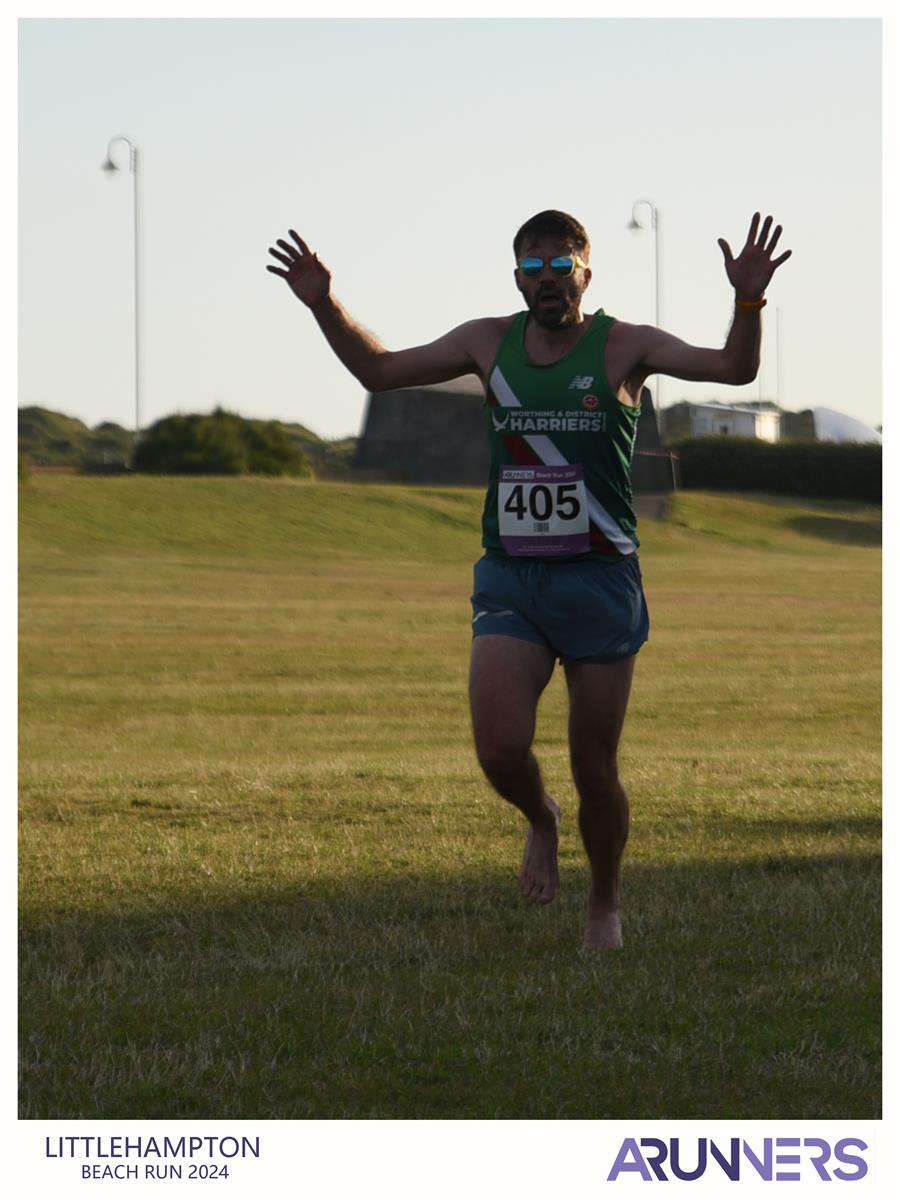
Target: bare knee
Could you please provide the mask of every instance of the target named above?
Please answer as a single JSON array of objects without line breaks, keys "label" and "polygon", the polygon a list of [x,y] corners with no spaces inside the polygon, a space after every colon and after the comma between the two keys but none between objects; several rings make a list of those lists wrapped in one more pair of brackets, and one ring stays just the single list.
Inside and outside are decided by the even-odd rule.
[{"label": "bare knee", "polygon": [[620,789],[617,756],[614,751],[607,751],[601,748],[593,748],[588,752],[573,752],[571,762],[573,776],[581,801],[587,804],[602,804],[612,797],[617,796]]},{"label": "bare knee", "polygon": [[479,763],[484,773],[492,783],[503,782],[516,778],[528,770],[530,755],[530,747],[511,742],[484,738],[476,741],[476,751]]}]

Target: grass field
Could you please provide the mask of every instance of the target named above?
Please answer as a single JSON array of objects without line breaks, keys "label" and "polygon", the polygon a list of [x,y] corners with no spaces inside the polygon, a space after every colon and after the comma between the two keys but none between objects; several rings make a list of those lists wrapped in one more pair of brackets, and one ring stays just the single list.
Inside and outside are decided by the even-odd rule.
[{"label": "grass field", "polygon": [[34,474],[22,487],[21,1116],[27,1118],[876,1118],[880,1111],[880,591],[880,509],[706,494],[681,494],[669,521],[642,523],[642,564],[651,612],[652,639],[641,653],[621,761],[633,811],[624,875],[624,951],[587,962],[578,956],[587,877],[566,761],[564,685],[554,677],[541,705],[537,750],[563,810],[560,899],[547,909],[527,906],[514,886],[525,823],[483,783],[472,752],[465,698],[471,565],[478,552],[479,493],[463,490],[209,479],[91,478]]}]

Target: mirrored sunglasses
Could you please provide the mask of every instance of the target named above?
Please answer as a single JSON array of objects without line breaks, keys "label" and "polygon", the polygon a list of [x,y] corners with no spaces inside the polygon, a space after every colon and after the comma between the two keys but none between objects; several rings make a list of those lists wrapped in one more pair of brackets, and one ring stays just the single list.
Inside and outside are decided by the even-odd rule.
[{"label": "mirrored sunglasses", "polygon": [[555,257],[549,260],[532,256],[523,258],[518,261],[518,266],[525,277],[533,277],[538,275],[546,262],[554,274],[560,277],[567,277],[572,275],[576,267],[583,267],[587,265],[576,255],[568,255]]}]

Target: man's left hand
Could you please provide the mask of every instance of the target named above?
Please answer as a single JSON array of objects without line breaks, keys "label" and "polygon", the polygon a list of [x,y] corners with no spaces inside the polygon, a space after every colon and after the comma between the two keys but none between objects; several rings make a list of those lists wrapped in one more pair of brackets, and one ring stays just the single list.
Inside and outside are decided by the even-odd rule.
[{"label": "man's left hand", "polygon": [[789,249],[773,260],[772,256],[782,232],[782,227],[778,225],[771,231],[773,217],[767,216],[760,227],[760,213],[756,212],[752,218],[746,242],[738,257],[734,257],[728,244],[724,239],[717,239],[723,253],[727,275],[734,289],[738,300],[755,300],[762,297],[776,269],[792,255]]}]

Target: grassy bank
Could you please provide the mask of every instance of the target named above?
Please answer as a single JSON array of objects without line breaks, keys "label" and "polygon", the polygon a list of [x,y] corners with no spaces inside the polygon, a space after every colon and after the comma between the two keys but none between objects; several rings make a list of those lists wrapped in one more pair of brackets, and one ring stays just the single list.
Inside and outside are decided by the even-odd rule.
[{"label": "grassy bank", "polygon": [[642,523],[642,559],[653,633],[641,656],[621,757],[634,819],[625,872],[625,951],[592,964],[577,957],[586,878],[566,760],[564,687],[555,677],[542,701],[537,750],[564,811],[559,902],[536,912],[514,890],[523,823],[482,781],[471,751],[465,699],[470,585],[481,499],[477,491],[215,479],[31,477],[22,489],[22,1116],[47,1118],[538,1117],[877,1117],[879,1110],[879,510],[683,493],[669,521]]}]

